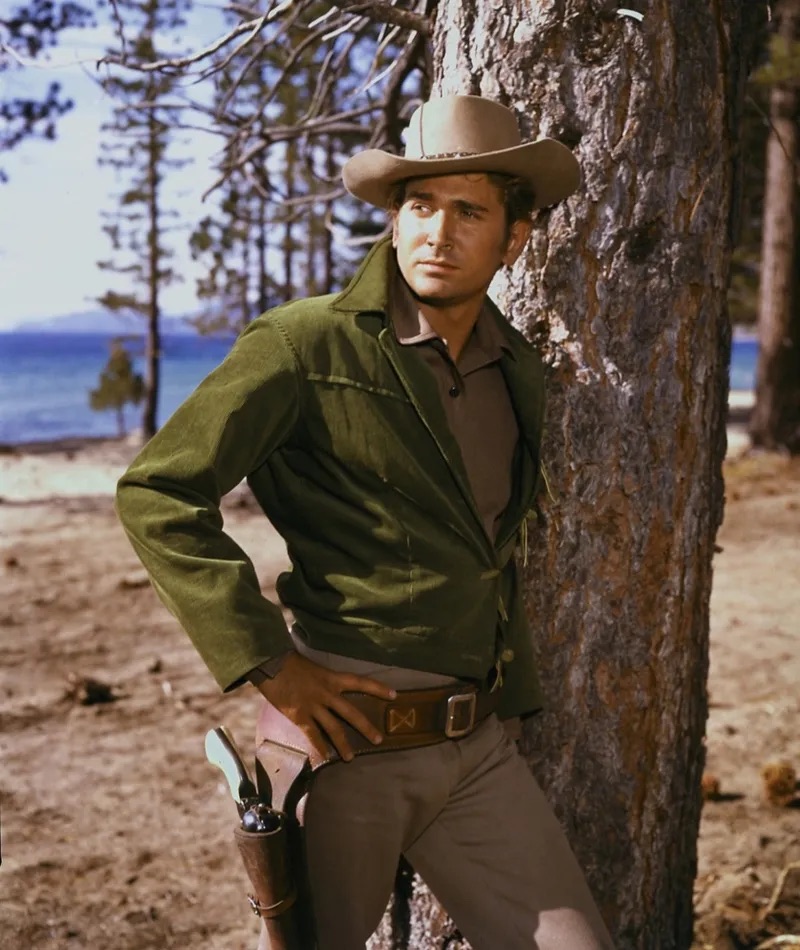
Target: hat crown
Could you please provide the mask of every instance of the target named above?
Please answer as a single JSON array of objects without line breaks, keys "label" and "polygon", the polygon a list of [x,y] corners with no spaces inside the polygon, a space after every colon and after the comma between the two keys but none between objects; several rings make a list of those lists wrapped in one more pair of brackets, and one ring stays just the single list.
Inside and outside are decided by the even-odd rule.
[{"label": "hat crown", "polygon": [[511,110],[495,101],[475,96],[450,96],[432,100],[420,106],[412,115],[407,133],[405,155],[406,159],[434,159],[488,153],[519,146],[521,139],[516,118]]}]

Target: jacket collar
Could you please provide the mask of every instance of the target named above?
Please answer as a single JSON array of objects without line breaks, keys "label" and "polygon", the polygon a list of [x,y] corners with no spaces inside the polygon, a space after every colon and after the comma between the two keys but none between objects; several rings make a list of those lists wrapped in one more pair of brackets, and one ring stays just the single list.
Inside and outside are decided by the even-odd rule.
[{"label": "jacket collar", "polygon": [[332,303],[333,309],[346,312],[376,312],[387,313],[389,288],[388,283],[389,264],[394,255],[390,236],[387,236],[372,247],[362,262],[356,273],[346,288],[335,297]]}]

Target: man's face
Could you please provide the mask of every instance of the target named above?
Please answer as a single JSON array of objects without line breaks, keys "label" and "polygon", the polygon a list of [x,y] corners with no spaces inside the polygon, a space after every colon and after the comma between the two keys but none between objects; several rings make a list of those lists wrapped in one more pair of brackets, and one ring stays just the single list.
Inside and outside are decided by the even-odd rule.
[{"label": "man's face", "polygon": [[473,301],[480,304],[495,273],[502,265],[514,263],[530,233],[530,222],[516,221],[508,229],[501,191],[483,174],[472,173],[413,179],[407,184],[404,201],[393,217],[393,241],[401,273],[415,295],[424,303],[436,308],[448,308]]}]

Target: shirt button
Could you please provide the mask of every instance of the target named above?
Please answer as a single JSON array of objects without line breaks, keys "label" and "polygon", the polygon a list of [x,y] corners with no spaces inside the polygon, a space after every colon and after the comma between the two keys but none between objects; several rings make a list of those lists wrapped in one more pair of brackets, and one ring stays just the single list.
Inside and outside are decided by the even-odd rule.
[{"label": "shirt button", "polygon": [[500,653],[500,658],[504,663],[508,663],[513,661],[515,655],[513,649],[507,648]]},{"label": "shirt button", "polygon": [[460,394],[460,390],[457,386],[453,385],[448,391],[450,396],[454,398]]}]

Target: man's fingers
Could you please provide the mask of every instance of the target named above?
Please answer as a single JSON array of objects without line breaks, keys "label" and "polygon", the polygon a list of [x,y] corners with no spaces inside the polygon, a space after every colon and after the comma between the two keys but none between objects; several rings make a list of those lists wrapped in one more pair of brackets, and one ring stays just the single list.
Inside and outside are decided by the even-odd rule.
[{"label": "man's fingers", "polygon": [[301,724],[301,727],[314,747],[323,757],[329,754],[328,744],[319,729],[313,721]]},{"label": "man's fingers", "polygon": [[333,713],[328,710],[323,708],[316,713],[315,718],[326,734],[339,755],[345,761],[350,761],[353,757],[353,752],[345,733],[341,722]]},{"label": "man's fingers", "polygon": [[334,688],[335,692],[361,692],[387,700],[392,700],[396,698],[396,690],[385,684],[371,678],[348,673],[331,673],[332,679],[335,684]]},{"label": "man's fingers", "polygon": [[382,740],[382,735],[364,714],[349,702],[346,696],[338,696],[330,701],[330,706],[340,717],[374,744],[379,744]]}]

